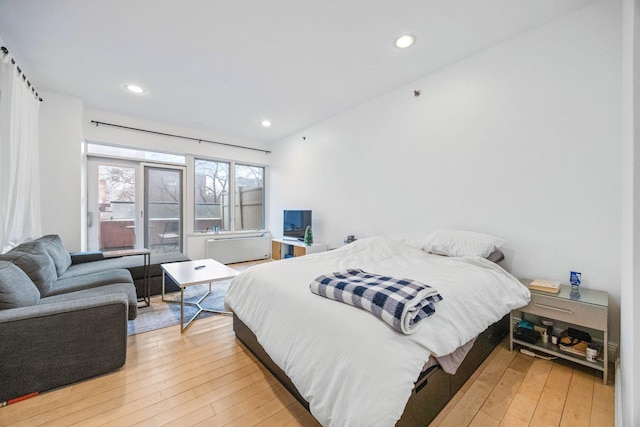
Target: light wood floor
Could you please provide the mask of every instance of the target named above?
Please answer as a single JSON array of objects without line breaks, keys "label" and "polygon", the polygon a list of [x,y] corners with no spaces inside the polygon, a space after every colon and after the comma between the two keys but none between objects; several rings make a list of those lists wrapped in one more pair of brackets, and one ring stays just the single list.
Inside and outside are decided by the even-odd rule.
[{"label": "light wood floor", "polygon": [[[176,326],[129,337],[127,365],[117,372],[43,394],[0,409],[0,426],[12,426],[98,426],[102,425],[125,426],[195,425],[208,426],[318,426],[317,422],[234,337],[229,316],[214,316],[197,320],[183,335]],[[614,385],[603,386],[600,378],[564,365],[509,352],[503,343],[489,357],[434,422],[434,426],[521,426],[613,426]]]},{"label": "light wood floor", "polygon": [[614,386],[611,377],[607,386],[602,383],[602,376],[592,370],[562,360],[556,361],[549,361],[524,355],[519,352],[510,352],[508,348],[508,339],[505,339],[490,355],[437,417],[430,426],[546,426],[605,427],[614,425]]}]

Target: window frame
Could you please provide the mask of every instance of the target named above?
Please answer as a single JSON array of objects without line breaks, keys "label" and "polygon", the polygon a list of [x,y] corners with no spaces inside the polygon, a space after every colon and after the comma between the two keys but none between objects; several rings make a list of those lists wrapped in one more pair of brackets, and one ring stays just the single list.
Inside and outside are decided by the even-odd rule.
[{"label": "window frame", "polygon": [[[209,156],[205,154],[152,149],[147,147],[108,143],[87,139],[82,142],[83,162],[84,166],[83,181],[87,183],[86,165],[89,157],[119,160],[131,160],[137,162],[149,164],[155,164],[166,167],[183,167],[185,171],[184,178],[185,191],[184,196],[184,237],[195,236],[214,236],[211,230],[207,232],[197,231],[195,225],[195,160],[229,163],[230,197],[230,205],[235,208],[236,165],[241,165],[261,168],[263,172],[262,213],[262,228],[256,229],[237,229],[236,224],[235,212],[231,212],[230,226],[228,231],[219,231],[218,235],[230,238],[236,235],[243,236],[255,234],[262,234],[268,230],[268,217],[267,213],[268,205],[269,165],[264,163]],[[104,154],[93,152],[87,148],[89,144],[99,146],[127,149],[142,152],[146,151],[152,153],[180,156],[184,157],[184,163],[170,161],[143,159],[137,156],[132,157]],[[83,240],[86,246],[87,233],[85,226]],[[83,207],[83,214],[87,213],[86,198]],[[188,240],[184,240],[188,246]]]},{"label": "window frame", "polygon": [[[267,178],[268,172],[268,165],[238,160],[223,159],[197,155],[193,155],[188,164],[192,166],[193,170],[190,177],[193,181],[191,209],[193,210],[193,219],[191,223],[193,234],[198,235],[207,234],[230,235],[243,234],[259,232],[261,233],[267,231],[267,211],[267,190],[268,182]],[[196,230],[195,223],[196,218],[195,211],[196,202],[195,198],[196,188],[196,161],[207,161],[212,162],[225,163],[229,165],[228,183],[229,205],[229,230],[220,229],[217,233],[213,230]],[[262,224],[262,228],[242,229],[237,227],[235,207],[236,205],[236,168],[238,165],[243,166],[254,167],[262,169],[263,174],[262,201],[262,216],[261,220]]]},{"label": "window frame", "polygon": [[[234,229],[238,232],[255,231],[264,231],[266,227],[266,167],[261,165],[257,165],[246,162],[234,162],[233,184],[234,186],[233,190],[234,198],[233,204],[234,210],[233,208],[234,213],[232,217],[232,221],[234,225]],[[236,174],[238,166],[244,166],[254,168],[258,168],[262,170],[262,185],[261,204],[262,208],[261,217],[260,221],[262,226],[258,228],[250,229],[245,228],[239,229],[236,227],[235,214],[235,205],[236,203],[235,198],[238,192],[236,192],[237,186],[237,174]]]}]

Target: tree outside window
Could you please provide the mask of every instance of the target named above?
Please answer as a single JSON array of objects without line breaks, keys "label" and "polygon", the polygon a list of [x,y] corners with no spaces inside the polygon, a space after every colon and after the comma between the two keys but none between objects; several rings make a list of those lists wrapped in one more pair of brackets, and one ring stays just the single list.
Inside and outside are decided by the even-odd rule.
[{"label": "tree outside window", "polygon": [[[264,229],[264,167],[200,159],[195,159],[195,231],[205,232],[250,230]],[[232,181],[231,174],[233,169],[235,177]],[[231,202],[231,194],[235,195]]]},{"label": "tree outside window", "polygon": [[225,231],[230,231],[230,219],[229,206],[223,206],[224,200],[228,198],[229,177],[230,163],[197,159],[195,159],[195,219],[194,230],[197,232],[207,232],[216,230]]}]

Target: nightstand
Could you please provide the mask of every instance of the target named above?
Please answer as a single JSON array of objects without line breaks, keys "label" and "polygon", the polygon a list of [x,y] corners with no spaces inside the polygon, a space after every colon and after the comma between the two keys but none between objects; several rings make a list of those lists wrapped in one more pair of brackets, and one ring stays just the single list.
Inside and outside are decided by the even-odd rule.
[{"label": "nightstand", "polygon": [[[572,292],[572,286],[561,285],[560,292],[556,294],[540,291],[531,290],[531,302],[526,306],[512,311],[510,315],[510,348],[512,352],[516,344],[544,353],[571,361],[603,372],[603,383],[607,384],[608,374],[608,296],[607,292],[581,288],[576,292]],[[590,333],[593,339],[602,345],[602,360],[590,361],[583,357],[562,351],[557,345],[540,341],[534,344],[512,338],[517,318],[523,319],[526,314],[529,321],[531,316],[537,316],[543,319],[552,319],[554,323],[578,329],[585,330]],[[531,280],[521,280],[527,287]]]}]

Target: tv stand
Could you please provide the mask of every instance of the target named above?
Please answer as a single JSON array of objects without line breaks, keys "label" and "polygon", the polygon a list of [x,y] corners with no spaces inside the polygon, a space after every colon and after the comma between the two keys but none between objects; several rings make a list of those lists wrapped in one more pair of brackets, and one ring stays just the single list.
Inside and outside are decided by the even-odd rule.
[{"label": "tv stand", "polygon": [[315,243],[310,246],[305,245],[303,242],[289,238],[285,238],[281,239],[272,239],[272,260],[278,260],[291,257],[295,257],[307,255],[313,253],[323,252],[328,250],[328,245],[324,243]]}]

